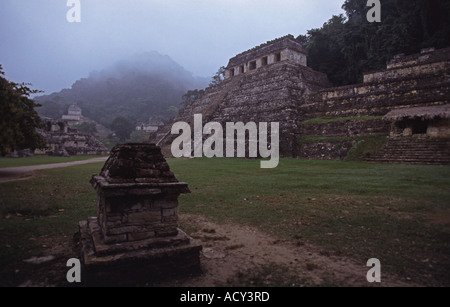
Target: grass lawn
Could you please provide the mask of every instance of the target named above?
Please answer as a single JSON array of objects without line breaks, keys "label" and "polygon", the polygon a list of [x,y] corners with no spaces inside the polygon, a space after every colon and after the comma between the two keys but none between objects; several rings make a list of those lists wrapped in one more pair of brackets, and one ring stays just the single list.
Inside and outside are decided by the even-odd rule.
[{"label": "grass lawn", "polygon": [[73,156],[67,157],[45,156],[32,156],[34,157],[14,158],[8,158],[0,157],[0,168],[17,167],[23,166],[40,165],[47,164],[62,163],[78,161],[82,161],[95,158],[102,157],[100,156]]},{"label": "grass lawn", "polygon": [[[450,280],[450,166],[412,166],[373,164],[361,162],[317,161],[282,159],[277,169],[260,169],[257,160],[221,159],[196,159],[169,159],[172,170],[180,181],[188,182],[192,193],[180,196],[180,213],[200,214],[217,222],[231,221],[256,227],[263,231],[298,244],[311,243],[320,247],[325,253],[361,259],[378,258],[385,269],[403,276],[423,276],[448,285]],[[103,163],[40,171],[37,177],[30,180],[0,184],[0,276],[14,262],[40,253],[39,239],[73,235],[77,230],[77,222],[96,215],[96,193],[89,183],[90,175],[99,173]]]},{"label": "grass lawn", "polygon": [[327,123],[342,121],[364,120],[382,119],[382,116],[351,116],[349,117],[339,117],[319,118],[315,118],[304,121],[299,123],[301,125],[326,124]]},{"label": "grass lawn", "polygon": [[255,226],[262,230],[292,241],[309,242],[321,246],[328,253],[365,259],[376,258],[399,274],[407,274],[419,271],[449,280],[450,270],[450,166],[415,166],[372,164],[361,162],[316,161],[283,159],[277,169],[261,170],[257,161],[196,159],[186,161],[173,159],[171,166],[178,179],[188,182],[192,193],[181,197],[181,212],[201,214],[219,221],[231,220],[243,224]]}]

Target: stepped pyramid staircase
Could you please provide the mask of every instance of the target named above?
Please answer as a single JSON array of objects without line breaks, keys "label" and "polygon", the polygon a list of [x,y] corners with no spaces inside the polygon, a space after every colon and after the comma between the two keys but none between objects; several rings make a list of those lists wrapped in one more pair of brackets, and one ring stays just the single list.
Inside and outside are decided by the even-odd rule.
[{"label": "stepped pyramid staircase", "polygon": [[[226,84],[223,87],[214,98],[213,101],[204,108],[201,113],[203,117],[203,123],[208,122],[227,96],[232,89],[237,86],[242,79],[243,75],[238,75],[233,78]],[[171,139],[171,128],[173,123],[177,122],[176,118],[169,123],[169,124],[165,126],[158,132],[156,145],[161,147],[165,156],[169,156],[167,148],[162,148],[167,146],[168,140]],[[194,123],[192,117],[187,122],[190,126],[192,132]]]},{"label": "stepped pyramid staircase", "polygon": [[408,137],[403,137],[389,138],[384,148],[367,161],[374,162],[388,163],[411,164],[445,165],[450,164],[450,138],[431,137],[423,135],[416,135]]}]

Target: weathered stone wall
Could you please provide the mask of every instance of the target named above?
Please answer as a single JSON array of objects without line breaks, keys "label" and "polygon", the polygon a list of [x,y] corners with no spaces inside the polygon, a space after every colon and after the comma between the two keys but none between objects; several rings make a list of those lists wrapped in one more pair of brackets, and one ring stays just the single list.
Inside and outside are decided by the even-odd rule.
[{"label": "weathered stone wall", "polygon": [[427,135],[434,137],[445,137],[450,138],[450,119],[440,119],[432,121],[431,122],[428,127],[427,131]]},{"label": "weathered stone wall", "polygon": [[[306,59],[306,53],[303,48],[301,44],[291,35],[287,35],[265,43],[237,55],[229,60],[227,68],[233,67],[247,63],[260,57],[284,50],[290,50],[299,53],[304,54]],[[285,53],[286,57],[284,59],[288,58],[288,53]]]},{"label": "weathered stone wall", "polygon": [[299,135],[322,135],[332,137],[349,137],[373,134],[383,134],[389,131],[390,123],[385,121],[380,117],[373,117],[375,118],[361,119],[354,118],[332,121],[332,122],[312,124],[300,124],[298,132]]},{"label": "weathered stone wall", "polygon": [[225,71],[225,79],[233,78],[239,75],[245,74],[269,65],[284,61],[288,61],[303,66],[307,66],[307,56],[301,44],[291,35],[287,35],[246,51],[230,59]]},{"label": "weathered stone wall", "polygon": [[93,137],[89,135],[82,134],[76,133],[41,133],[45,136],[48,148],[43,152],[36,151],[36,154],[61,155],[106,155],[110,152],[104,145]]},{"label": "weathered stone wall", "polygon": [[178,234],[178,203],[177,199],[179,194],[189,192],[187,184],[178,182],[161,153],[159,148],[152,144],[127,144],[116,146],[112,151],[99,176],[94,176],[91,182],[98,192],[98,223],[101,228],[106,243],[111,243],[142,240],[154,237],[161,237],[174,235]]},{"label": "weathered stone wall", "polygon": [[45,137],[47,146],[48,148],[44,150],[36,150],[34,154],[44,154],[61,156],[76,155],[106,155],[110,152],[102,143],[92,136],[90,135],[78,133],[76,129],[70,129],[65,121],[57,121],[49,119],[44,119],[44,123],[45,129],[38,130],[39,133]]},{"label": "weathered stone wall", "polygon": [[448,53],[450,48],[445,48],[436,50],[435,48],[426,48],[421,50],[420,54],[414,54],[406,56],[403,54],[396,55],[387,65],[387,69],[389,70],[393,68],[398,68],[402,67],[415,66],[421,64],[428,64],[437,62],[441,62],[448,61]]},{"label": "weathered stone wall", "polygon": [[83,264],[83,272],[89,282],[106,284],[110,282],[117,285],[130,282],[148,281],[157,274],[178,273],[200,269],[199,254],[202,246],[194,242],[192,238],[178,228],[178,198],[180,194],[190,192],[187,183],[179,182],[171,171],[159,148],[153,144],[123,144],[114,147],[100,174],[92,176],[90,182],[97,192],[98,216],[79,223],[80,254]]},{"label": "weathered stone wall", "polygon": [[[307,159],[329,160],[345,158],[350,150],[357,142],[357,138],[364,138],[364,136],[373,135],[386,134],[390,127],[390,123],[385,121],[380,117],[369,118],[352,118],[348,119],[344,118],[337,118],[332,122],[306,124],[300,123],[297,135],[297,157]],[[316,142],[310,142],[311,137],[318,139]],[[307,142],[302,141],[306,138]],[[325,140],[330,138],[332,141]]]},{"label": "weathered stone wall", "polygon": [[[369,73],[365,75],[363,84],[354,85],[325,89],[304,97],[304,102],[299,105],[299,118],[303,120],[318,118],[351,118],[353,119],[322,124],[300,125],[297,131],[298,135],[333,136],[383,134],[389,135],[390,125],[380,118],[369,121],[359,120],[357,116],[382,116],[395,109],[418,106],[428,106],[448,104],[450,100],[450,48],[435,51],[427,50],[417,55],[405,56],[398,56],[388,64],[388,69],[382,71]],[[329,147],[311,144],[299,144],[298,151],[301,157],[318,157],[317,147],[325,149],[318,156],[327,156],[330,152]],[[330,158],[339,158],[337,154]]]},{"label": "weathered stone wall", "polygon": [[306,118],[311,118],[323,116],[336,116],[340,117],[347,116],[376,115],[386,115],[391,109],[413,106],[431,105],[442,104],[449,100],[450,84],[445,72],[449,70],[450,66],[446,65],[441,71],[434,74],[422,75],[417,78],[409,77],[390,80],[383,82],[364,84],[335,88],[318,92],[308,97],[307,103],[301,105],[300,109]]},{"label": "weathered stone wall", "polygon": [[[280,156],[337,159],[351,147],[352,142],[341,144],[323,141],[305,144],[300,141],[302,136],[331,137],[351,137],[377,134],[388,135],[391,125],[380,118],[393,110],[399,108],[448,104],[450,99],[450,48],[438,50],[428,49],[417,55],[405,56],[396,56],[387,66],[386,70],[367,73],[362,84],[331,88],[325,74],[316,72],[288,56],[284,56],[284,60],[273,63],[270,54],[276,51],[292,51],[292,57],[303,52],[291,36],[287,36],[259,46],[231,58],[227,69],[234,68],[234,74],[227,73],[228,78],[218,85],[206,89],[204,95],[186,106],[172,122],[151,137],[151,141],[165,140],[161,144],[165,155],[170,155],[170,143],[175,138],[169,134],[173,122],[184,121],[192,124],[194,114],[203,114],[203,123],[215,121],[223,125],[227,122],[280,122]],[[249,61],[256,61],[257,69],[249,70],[236,74],[237,67]],[[330,119],[336,120],[325,122],[319,120],[317,124],[301,124],[307,119]],[[268,65],[261,65],[261,57],[269,54]]]},{"label": "weathered stone wall", "polygon": [[327,160],[344,159],[350,150],[356,143],[356,141],[348,141],[334,142],[320,141],[312,143],[302,143],[299,140],[297,150],[297,157],[302,159],[323,160]]}]

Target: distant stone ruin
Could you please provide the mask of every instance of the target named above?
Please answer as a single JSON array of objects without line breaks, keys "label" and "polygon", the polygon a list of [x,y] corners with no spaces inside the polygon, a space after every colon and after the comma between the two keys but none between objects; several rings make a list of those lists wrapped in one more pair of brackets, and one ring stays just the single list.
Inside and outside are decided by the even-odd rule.
[{"label": "distant stone ruin", "polygon": [[67,114],[62,116],[62,120],[65,121],[78,122],[81,120],[82,114],[82,110],[77,104],[73,104],[69,106]]},{"label": "distant stone ruin", "polygon": [[150,133],[158,131],[158,129],[162,126],[164,126],[164,122],[163,121],[159,119],[154,117],[150,117],[147,123],[143,123],[143,122],[137,124],[136,127],[136,131],[143,131],[147,133]]},{"label": "distant stone ruin", "polygon": [[[280,122],[280,156],[313,159],[343,159],[366,135],[388,139],[392,124],[382,118],[391,111],[405,108],[442,106],[450,104],[450,48],[437,50],[430,48],[422,50],[420,54],[406,56],[400,54],[387,64],[388,69],[364,74],[364,83],[340,87],[332,87],[326,76],[307,67],[307,55],[299,42],[290,34],[246,51],[230,59],[225,72],[225,80],[217,85],[207,88],[201,96],[185,106],[174,119],[156,133],[151,134],[150,141],[158,143],[166,156],[171,156],[170,146],[174,138],[170,132],[173,123],[181,121],[192,125],[193,114],[202,114],[204,122],[217,122],[223,125],[227,122]],[[423,130],[416,135],[442,144],[436,147],[448,151],[443,153],[446,159],[434,160],[440,163],[450,163],[450,155],[448,149],[450,142],[443,134],[427,135]],[[392,161],[408,163],[408,158],[392,159]],[[433,158],[430,156],[421,162],[433,163]],[[448,119],[440,122],[448,127]]]},{"label": "distant stone ruin", "polygon": [[76,129],[70,127],[66,121],[60,120],[55,120],[48,118],[42,118],[44,129],[38,129],[39,133],[44,136],[46,140],[47,148],[43,150],[35,150],[34,154],[41,155],[61,156],[94,155],[108,155],[109,151],[103,144],[91,135],[83,134],[79,133]]},{"label": "distant stone ruin", "polygon": [[199,254],[202,247],[194,242],[188,235],[178,228],[178,196],[183,193],[190,193],[187,183],[179,182],[171,171],[159,148],[153,144],[126,144],[116,146],[112,151],[100,174],[93,176],[90,182],[97,192],[98,206],[98,216],[79,223],[81,238],[81,256],[84,274],[89,283],[111,284],[118,285],[134,284],[140,281],[145,282],[157,276],[175,275],[198,270],[200,265]]},{"label": "distant stone ruin", "polygon": [[307,57],[306,52],[298,41],[297,42],[291,34],[268,42],[259,46],[242,53],[230,59],[225,72],[225,79],[229,78],[255,70],[265,66],[270,65],[284,61],[287,61],[307,67]]},{"label": "distant stone ruin", "polygon": [[416,107],[393,110],[383,117],[383,120],[391,123],[390,137],[385,147],[369,160],[379,162],[419,164],[449,164],[450,156],[450,105],[437,105],[439,106]]}]

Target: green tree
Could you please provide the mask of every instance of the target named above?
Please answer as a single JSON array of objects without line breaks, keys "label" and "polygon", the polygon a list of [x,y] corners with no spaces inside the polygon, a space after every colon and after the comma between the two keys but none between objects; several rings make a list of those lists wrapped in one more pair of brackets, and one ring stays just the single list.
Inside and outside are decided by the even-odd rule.
[{"label": "green tree", "polygon": [[40,105],[35,103],[29,98],[30,94],[37,93],[41,91],[29,89],[28,84],[23,83],[19,84],[8,81],[4,76],[1,64],[0,67],[0,154],[3,156],[15,150],[28,149],[42,149],[46,147],[46,143],[44,137],[35,130],[40,127],[41,123],[40,117],[34,109]]},{"label": "green tree", "polygon": [[301,35],[297,38],[305,47],[309,55],[308,62],[311,68],[326,73],[333,84],[338,86],[362,82],[364,72],[382,69],[386,68],[386,63],[395,55],[401,53],[409,54],[418,53],[420,49],[429,47],[442,48],[450,46],[450,1],[446,0],[381,0],[381,23],[369,23],[366,16],[369,9],[366,0],[346,0],[342,6],[345,11],[345,15],[334,16],[319,29],[308,30],[307,35]]},{"label": "green tree", "polygon": [[130,137],[130,135],[135,129],[134,125],[128,120],[124,117],[123,116],[119,116],[115,118],[111,124],[111,128],[115,133],[118,138],[122,141],[124,141]]},{"label": "green tree", "polygon": [[134,143],[140,143],[147,142],[149,139],[149,134],[144,131],[136,131],[136,130],[132,132],[129,139],[129,142]]},{"label": "green tree", "polygon": [[212,78],[211,82],[210,82],[209,86],[212,86],[220,84],[224,79],[225,75],[225,67],[223,66],[221,66],[216,73]]},{"label": "green tree", "polygon": [[346,19],[342,14],[338,16],[334,16],[319,29],[313,29],[308,31],[308,43],[306,47],[309,56],[308,59],[309,65],[314,69],[326,73],[332,83],[336,84],[343,80],[346,73],[345,68],[342,64],[345,60],[344,54],[341,51]]}]

